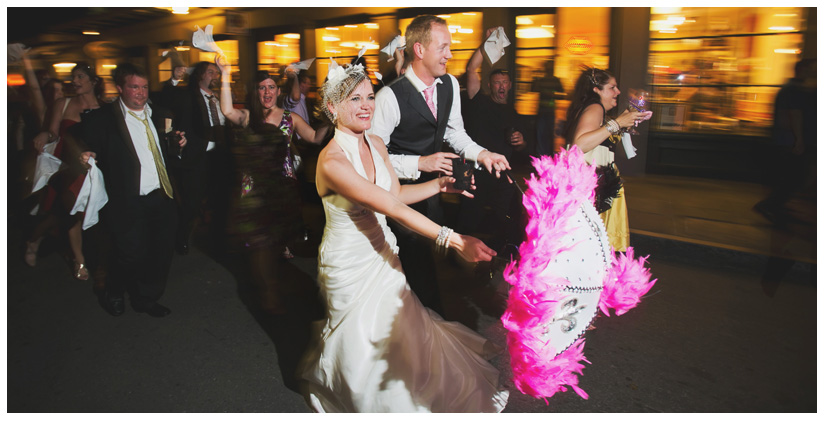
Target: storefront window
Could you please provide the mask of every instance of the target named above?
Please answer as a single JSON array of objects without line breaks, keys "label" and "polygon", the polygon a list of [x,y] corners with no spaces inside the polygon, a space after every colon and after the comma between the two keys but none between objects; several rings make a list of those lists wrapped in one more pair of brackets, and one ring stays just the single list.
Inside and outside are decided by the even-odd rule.
[{"label": "storefront window", "polygon": [[[162,58],[163,61],[158,65],[158,81],[162,83],[168,80],[172,77],[172,60],[168,58]],[[190,48],[186,46],[179,46],[174,48],[177,51],[178,55],[185,65],[189,65],[187,62],[188,55]],[[171,50],[168,48],[158,49],[158,56],[163,56],[164,52]]]},{"label": "storefront window", "polygon": [[649,70],[654,108],[654,119],[651,129],[655,131],[681,131],[740,134],[762,136],[767,135],[772,124],[774,98],[781,84],[793,76],[793,65],[799,60],[802,46],[802,26],[805,21],[804,8],[757,8],[749,7],[715,8],[678,8],[652,8],[650,26],[651,36]]},{"label": "storefront window", "polygon": [[556,27],[554,14],[542,14],[538,15],[521,15],[516,17],[516,102],[516,111],[523,115],[535,115],[538,108],[539,93],[533,90],[533,81],[545,76],[545,63],[555,58]]},{"label": "storefront window", "polygon": [[276,34],[271,41],[258,42],[258,70],[265,70],[272,74],[279,74],[283,68],[287,65],[301,60],[300,55],[300,34],[296,33]]},{"label": "storefront window", "polygon": [[[447,63],[447,72],[455,76],[459,76],[465,73],[466,65],[475,50],[480,44],[485,30],[482,26],[482,20],[483,14],[480,12],[469,11],[465,12],[454,13],[447,15],[437,15],[446,21],[451,35],[451,52],[453,56]],[[399,28],[402,34],[406,31],[407,26],[412,22],[413,18],[399,19]]]},{"label": "storefront window", "polygon": [[316,33],[317,77],[316,86],[322,86],[331,62],[330,58],[334,59],[339,66],[350,63],[357,57],[360,50],[366,46],[366,50],[362,57],[366,60],[366,69],[373,83],[379,83],[373,73],[378,70],[378,56],[380,49],[378,43],[379,27],[378,23],[361,23],[332,27],[316,28]]}]

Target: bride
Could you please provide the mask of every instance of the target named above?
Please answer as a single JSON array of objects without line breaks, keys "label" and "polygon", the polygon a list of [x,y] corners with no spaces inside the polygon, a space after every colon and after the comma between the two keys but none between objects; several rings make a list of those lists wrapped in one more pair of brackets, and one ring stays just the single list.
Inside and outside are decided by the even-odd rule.
[{"label": "bride", "polygon": [[453,178],[443,177],[421,184],[401,186],[390,164],[386,147],[380,138],[366,135],[375,108],[373,88],[361,65],[331,68],[327,81],[322,88],[320,104],[335,126],[334,138],[319,155],[316,179],[318,193],[322,197],[326,216],[326,225],[319,251],[319,284],[327,305],[327,319],[319,323],[318,343],[312,346],[305,357],[302,373],[308,403],[318,412],[501,412],[510,393],[499,385],[499,372],[486,361],[496,354],[496,346],[459,323],[445,321],[435,313],[423,307],[408,286],[399,260],[396,239],[385,223],[388,216],[436,243],[442,249],[451,248],[469,262],[490,261],[496,253],[476,238],[455,233],[447,227],[441,227],[406,205],[442,192],[459,193],[452,186]]}]

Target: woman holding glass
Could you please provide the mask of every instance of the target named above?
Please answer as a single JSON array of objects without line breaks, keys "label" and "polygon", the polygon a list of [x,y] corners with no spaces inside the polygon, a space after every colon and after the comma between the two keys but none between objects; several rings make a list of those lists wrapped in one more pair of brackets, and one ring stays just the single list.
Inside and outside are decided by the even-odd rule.
[{"label": "woman holding glass", "polygon": [[[591,165],[613,168],[618,177],[618,172],[614,160],[614,149],[621,140],[622,131],[650,118],[651,112],[642,112],[626,110],[615,119],[609,118],[606,113],[618,105],[619,90],[614,76],[607,71],[595,68],[586,68],[580,75],[576,83],[570,105],[567,112],[567,120],[565,136],[567,143],[578,146],[584,153],[585,160]],[[613,198],[611,207],[601,213],[611,245],[615,251],[625,251],[629,244],[629,227],[623,186],[618,191],[618,196]]]}]

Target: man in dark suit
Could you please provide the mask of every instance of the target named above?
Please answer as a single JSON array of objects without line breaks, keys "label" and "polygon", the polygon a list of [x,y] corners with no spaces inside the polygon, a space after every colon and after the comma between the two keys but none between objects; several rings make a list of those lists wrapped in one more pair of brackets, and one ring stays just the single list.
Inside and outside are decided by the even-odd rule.
[{"label": "man in dark suit", "polygon": [[175,246],[179,254],[187,254],[195,219],[200,211],[203,198],[207,198],[207,208],[211,213],[210,229],[213,251],[220,253],[225,245],[226,218],[228,212],[229,194],[232,176],[229,146],[229,133],[226,126],[226,121],[220,109],[217,88],[220,82],[221,72],[215,64],[203,61],[197,64],[189,79],[188,87],[181,100],[174,103],[175,126],[186,133],[190,144],[182,155],[180,166],[174,173],[180,190],[179,211],[180,222],[176,237]]},{"label": "man in dark suit", "polygon": [[82,129],[85,151],[80,156],[85,164],[93,156],[104,176],[109,201],[101,213],[113,236],[115,247],[115,259],[111,275],[102,297],[102,305],[113,317],[124,313],[124,293],[128,292],[134,310],[155,317],[164,317],[171,311],[157,302],[164,292],[173,253],[173,243],[177,220],[173,198],[174,192],[166,170],[167,166],[186,144],[186,139],[180,131],[180,140],[170,146],[167,142],[166,127],[172,127],[166,113],[148,106],[148,77],[144,70],[132,64],[119,64],[114,73],[114,78],[120,99],[82,116]]},{"label": "man in dark suit", "polygon": [[[414,19],[405,31],[406,48],[412,61],[403,75],[377,93],[376,108],[371,131],[387,144],[391,162],[402,183],[418,183],[428,181],[442,174],[452,175],[452,158],[459,158],[457,154],[441,151],[444,142],[464,158],[477,162],[498,177],[501,171],[510,169],[507,159],[476,144],[465,132],[462,118],[458,83],[455,77],[446,73],[446,63],[452,56],[450,51],[451,37],[445,20],[425,14]],[[409,284],[424,305],[441,313],[441,302],[436,281],[434,260],[431,254],[431,245],[421,237],[394,222],[391,227],[398,238],[399,255]],[[429,199],[410,206],[437,223],[444,223],[438,194]]]}]

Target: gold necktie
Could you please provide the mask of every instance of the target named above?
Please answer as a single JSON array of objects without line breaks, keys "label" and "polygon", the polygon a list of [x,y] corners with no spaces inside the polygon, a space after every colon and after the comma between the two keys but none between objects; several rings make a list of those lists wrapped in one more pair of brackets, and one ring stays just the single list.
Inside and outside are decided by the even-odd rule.
[{"label": "gold necktie", "polygon": [[136,113],[129,111],[132,116],[143,122],[146,130],[148,140],[149,148],[152,153],[155,164],[163,191],[169,198],[173,198],[172,188],[164,165],[162,160],[153,134],[147,118],[140,118]]}]

